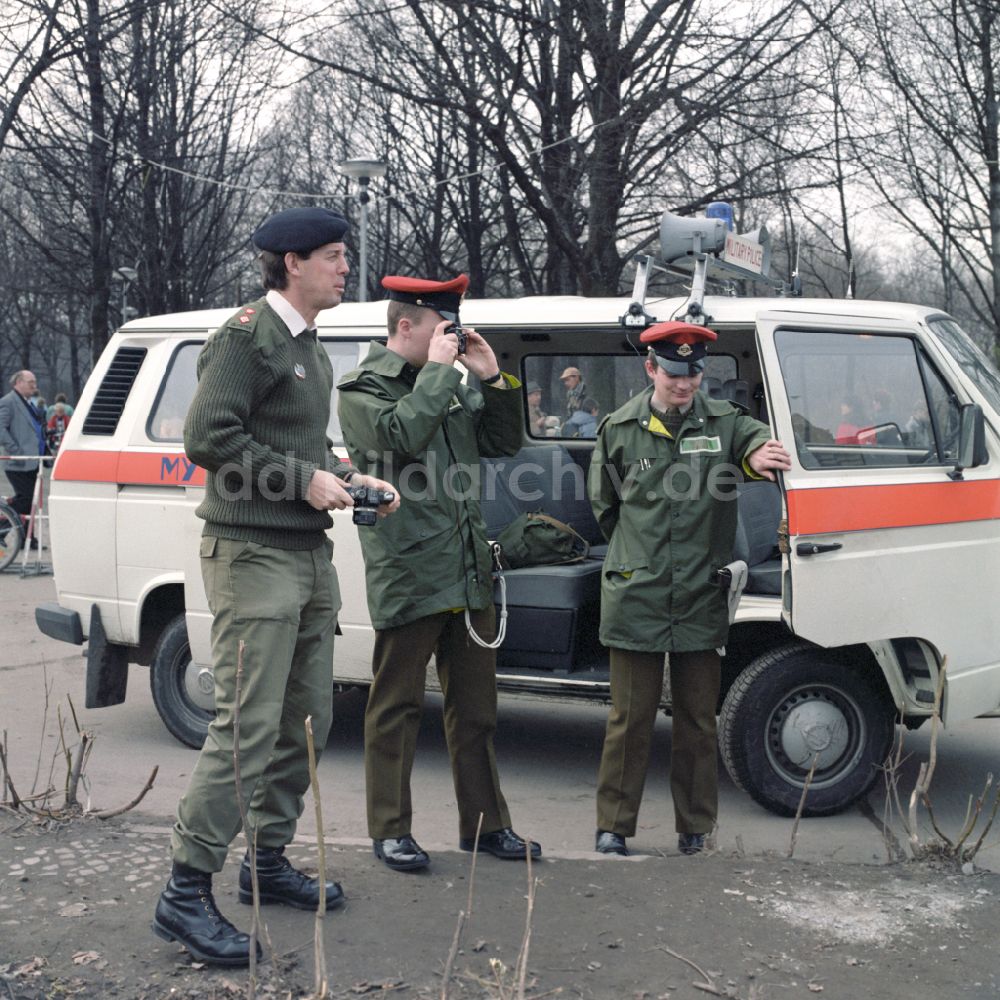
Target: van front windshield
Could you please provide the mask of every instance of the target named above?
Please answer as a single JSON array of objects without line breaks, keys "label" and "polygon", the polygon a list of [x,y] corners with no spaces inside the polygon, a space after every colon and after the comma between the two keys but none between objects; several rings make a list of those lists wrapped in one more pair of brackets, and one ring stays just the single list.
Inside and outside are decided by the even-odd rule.
[{"label": "van front windshield", "polygon": [[944,346],[971,380],[988,399],[994,411],[1000,414],[1000,373],[995,365],[955,321],[950,319],[938,319],[930,321],[929,325],[938,336]]}]

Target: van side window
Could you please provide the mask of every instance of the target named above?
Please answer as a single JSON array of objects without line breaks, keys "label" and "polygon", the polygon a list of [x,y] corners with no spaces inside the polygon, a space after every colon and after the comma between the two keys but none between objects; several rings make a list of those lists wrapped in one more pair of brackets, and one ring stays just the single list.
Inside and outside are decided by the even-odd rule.
[{"label": "van side window", "polygon": [[[650,384],[642,365],[642,353],[631,355],[530,355],[523,360],[522,379],[527,428],[530,437],[579,438],[596,438],[596,427],[604,417],[618,408]],[[711,397],[736,399],[748,394],[739,380],[736,359],[729,355],[718,354],[708,356],[702,387]]]},{"label": "van side window", "polygon": [[[182,345],[175,353],[168,367],[148,424],[148,435],[153,441],[182,442],[184,419],[193,399],[197,384],[197,359],[203,345],[199,343],[188,343]],[[332,364],[334,385],[345,374],[357,366],[359,358],[359,344],[355,341],[342,341],[322,340]],[[327,434],[335,444],[342,445],[342,438],[335,402],[332,402]]]},{"label": "van side window", "polygon": [[190,342],[180,346],[171,359],[152,410],[147,427],[148,436],[154,441],[179,442],[183,440],[184,419],[193,399],[197,383],[196,365],[202,344]]},{"label": "van side window", "polygon": [[[321,343],[326,350],[333,368],[333,383],[335,387],[341,377],[357,367],[361,358],[367,353],[370,341],[359,342],[355,341],[339,341],[322,339]],[[336,404],[336,390],[334,388],[327,431],[327,435],[336,446],[343,446],[343,439]]]},{"label": "van side window", "polygon": [[904,465],[933,465],[953,462],[957,438],[958,406],[952,392],[912,339],[904,336],[787,330],[778,330],[774,337],[792,415],[795,448],[803,468],[894,467]]}]

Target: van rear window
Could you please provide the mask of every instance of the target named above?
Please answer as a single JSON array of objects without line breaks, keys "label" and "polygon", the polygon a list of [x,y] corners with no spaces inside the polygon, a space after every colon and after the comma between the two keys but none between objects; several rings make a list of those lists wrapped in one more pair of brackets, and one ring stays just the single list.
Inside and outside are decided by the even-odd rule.
[{"label": "van rear window", "polygon": [[136,378],[147,352],[146,348],[132,347],[122,347],[116,353],[102,381],[84,421],[83,434],[113,435],[115,431]]}]

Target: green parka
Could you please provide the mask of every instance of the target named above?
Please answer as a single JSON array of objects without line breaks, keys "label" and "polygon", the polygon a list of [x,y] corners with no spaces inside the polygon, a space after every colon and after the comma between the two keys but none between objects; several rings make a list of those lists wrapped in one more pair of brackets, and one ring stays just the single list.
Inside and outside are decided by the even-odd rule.
[{"label": "green parka", "polygon": [[491,604],[493,590],[489,547],[479,501],[479,456],[512,456],[522,445],[521,393],[487,386],[481,392],[461,385],[461,373],[453,367],[430,361],[419,370],[379,343],[373,345],[360,367],[338,382],[338,410],[346,447],[357,469],[395,484],[400,494],[400,510],[371,527],[359,527],[365,564],[368,603],[373,625],[378,630],[400,626],[434,613],[457,608],[482,609]]},{"label": "green parka", "polygon": [[650,410],[652,387],[605,418],[600,426],[589,472],[588,490],[593,510],[609,546],[603,565],[600,640],[607,647],[651,652],[704,650],[724,646],[728,631],[727,595],[715,583],[715,571],[731,561],[737,520],[736,485],[750,471],[744,459],[772,436],[767,426],[745,415],[727,401],[712,399],[698,391],[675,440],[660,426]]}]

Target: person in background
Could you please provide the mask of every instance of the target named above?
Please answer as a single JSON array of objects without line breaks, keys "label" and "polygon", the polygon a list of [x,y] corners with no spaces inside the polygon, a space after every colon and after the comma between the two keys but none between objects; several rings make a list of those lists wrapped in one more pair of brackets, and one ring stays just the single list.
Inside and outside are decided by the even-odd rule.
[{"label": "person in background", "polygon": [[840,422],[834,434],[835,443],[843,445],[852,444],[860,444],[858,434],[862,427],[862,421],[860,404],[856,398],[851,397],[843,400],[840,405]]},{"label": "person in background", "polygon": [[63,404],[64,412],[67,417],[71,417],[74,412],[74,407],[68,403],[65,393],[61,392],[56,394],[52,405],[46,407],[46,419],[50,420],[53,415],[58,404]]},{"label": "person in background", "polygon": [[586,386],[581,374],[580,369],[574,366],[570,366],[565,368],[559,377],[567,394],[565,405],[567,419],[573,415],[580,407],[583,400],[586,396]]},{"label": "person in background", "polygon": [[50,453],[55,455],[61,445],[62,439],[69,422],[69,416],[66,412],[65,404],[58,402],[52,408],[52,413],[47,424],[47,440]]},{"label": "person in background", "polygon": [[[444,721],[459,817],[459,848],[473,851],[482,816],[478,850],[506,860],[540,856],[540,846],[516,835],[500,785],[493,746],[497,715],[496,652],[472,639],[473,630],[487,644],[496,636],[491,553],[479,501],[478,474],[481,457],[514,456],[523,437],[521,385],[513,376],[503,374],[491,346],[473,328],[467,328],[464,354],[451,327],[459,322],[459,304],[468,284],[467,275],[443,282],[387,275],[381,282],[389,294],[387,344],[374,343],[360,366],[338,382],[338,408],[344,439],[352,461],[361,469],[399,481],[404,493],[399,515],[361,534],[369,611],[376,636],[369,696],[365,716],[365,763],[368,826],[375,856],[394,872],[427,868],[430,858],[413,837],[410,782],[424,697],[427,666],[433,654],[444,700]],[[480,384],[478,390],[465,386],[455,360]]]},{"label": "person in background", "polygon": [[[212,893],[213,874],[221,870],[242,824],[234,761],[238,671],[241,664],[239,765],[250,840],[256,847],[244,853],[238,881],[240,903],[252,903],[253,865],[257,873],[261,901],[307,910],[338,907],[345,897],[337,882],[322,883],[293,867],[284,852],[293,837],[310,781],[305,720],[310,717],[317,755],[324,749],[332,719],[332,662],[340,592],[327,531],[333,524],[328,510],[354,506],[349,487],[393,488],[362,473],[335,455],[327,435],[334,371],[315,329],[318,312],[340,304],[349,270],[344,239],[349,224],[338,212],[312,207],[287,209],[266,219],[253,234],[266,295],[242,308],[208,339],[198,358],[198,386],[183,429],[186,455],[207,471],[204,499],[195,512],[205,523],[200,544],[201,568],[212,621],[212,649],[216,714],[179,806],[171,840],[173,863],[170,878],[156,905],[152,931],[163,939],[180,942],[198,961],[225,966],[246,966],[250,959],[249,938],[221,915]],[[378,509],[385,516],[398,506],[397,500]]]},{"label": "person in background", "polygon": [[[31,400],[37,393],[37,382],[34,374],[26,369],[15,373],[10,380],[11,390],[0,399],[0,454],[22,457],[0,463],[2,470],[14,491],[10,506],[25,518],[30,514],[40,460],[34,457],[45,455],[46,446],[43,411],[39,410]],[[34,537],[31,545],[38,546]]]},{"label": "person in background", "polygon": [[593,398],[588,397],[583,399],[580,406],[562,426],[561,434],[565,437],[582,438],[596,438],[599,412],[599,406]]},{"label": "person in background", "polygon": [[526,399],[528,407],[528,421],[529,433],[533,436],[545,436],[546,430],[546,415],[541,408],[542,389],[537,382],[529,381],[526,386]]},{"label": "person in background", "polygon": [[725,400],[712,400],[700,390],[707,343],[716,339],[714,331],[687,323],[667,322],[649,327],[640,338],[649,348],[644,367],[652,386],[603,419],[588,472],[588,492],[599,526],[609,542],[601,580],[600,640],[610,651],[611,705],[598,777],[596,851],[627,856],[626,838],[635,835],[655,722],[663,690],[664,657],[669,656],[672,716],[671,785],[679,850],[685,855],[701,852],[717,818],[716,710],[721,682],[720,647],[725,645],[729,624],[727,592],[717,584],[717,571],[731,561],[737,523],[736,483],[740,470],[751,478],[774,479],[774,470],[790,468],[790,455],[767,427]]}]

